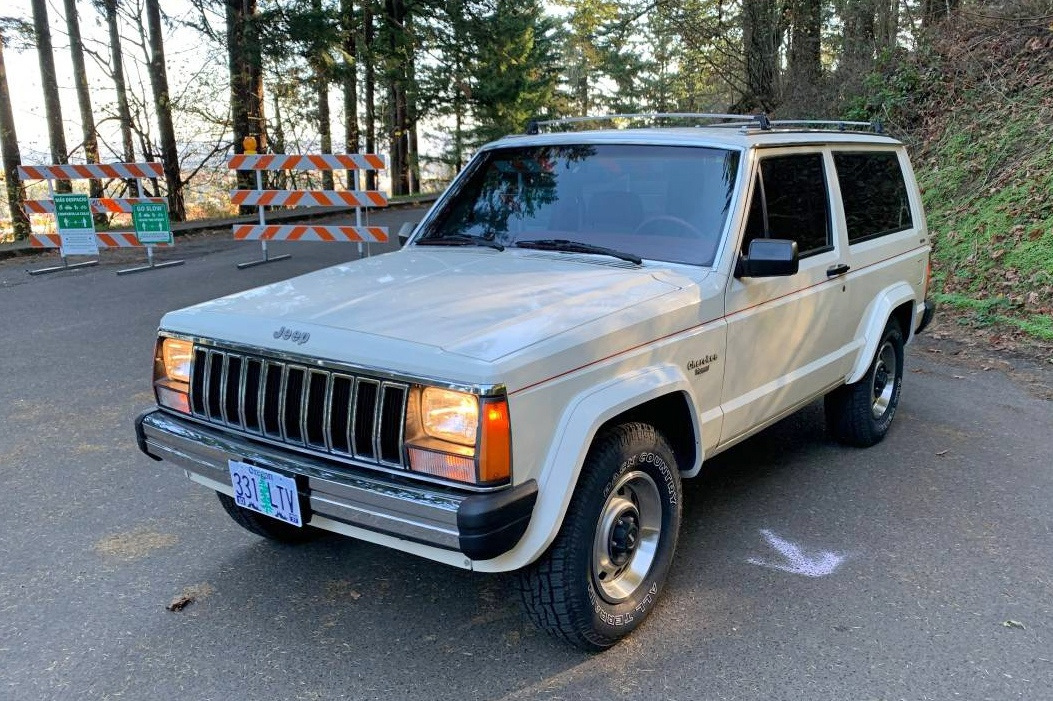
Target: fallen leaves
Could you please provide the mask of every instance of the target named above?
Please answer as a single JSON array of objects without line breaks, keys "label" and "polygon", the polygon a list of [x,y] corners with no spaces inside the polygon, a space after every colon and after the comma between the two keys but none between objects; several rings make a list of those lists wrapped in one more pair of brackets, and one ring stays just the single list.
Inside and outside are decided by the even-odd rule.
[{"label": "fallen leaves", "polygon": [[207,583],[203,583],[186,587],[180,594],[176,596],[165,606],[166,610],[174,612],[178,612],[183,610],[192,603],[203,599],[211,595],[214,591],[213,587]]},{"label": "fallen leaves", "polygon": [[177,612],[182,610],[195,601],[194,597],[186,594],[182,594],[175,597],[166,607],[167,611]]}]

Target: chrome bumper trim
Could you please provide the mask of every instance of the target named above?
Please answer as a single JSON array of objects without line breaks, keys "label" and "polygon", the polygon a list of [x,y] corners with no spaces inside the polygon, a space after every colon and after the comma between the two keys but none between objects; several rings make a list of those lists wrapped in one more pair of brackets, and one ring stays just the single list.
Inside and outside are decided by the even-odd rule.
[{"label": "chrome bumper trim", "polygon": [[457,520],[458,509],[466,497],[337,471],[324,461],[304,455],[294,454],[251,442],[240,437],[159,411],[153,411],[140,418],[142,448],[151,456],[174,463],[190,473],[226,486],[230,483],[228,460],[236,459],[281,472],[305,476],[311,512],[325,518],[309,524],[329,530],[326,523],[331,520],[435,547],[456,551],[460,550]]}]

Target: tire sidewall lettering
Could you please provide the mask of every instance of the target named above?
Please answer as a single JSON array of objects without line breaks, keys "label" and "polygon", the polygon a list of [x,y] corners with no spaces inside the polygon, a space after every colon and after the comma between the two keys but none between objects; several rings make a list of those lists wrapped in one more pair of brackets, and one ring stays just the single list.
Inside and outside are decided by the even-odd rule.
[{"label": "tire sidewall lettering", "polygon": [[665,486],[668,503],[675,506],[679,500],[675,481],[671,470],[667,461],[659,455],[651,451],[645,450],[624,460],[614,472],[604,488],[603,493],[604,501],[607,498],[620,477],[632,468],[641,468],[646,465],[653,465]]},{"label": "tire sidewall lettering", "polygon": [[[655,567],[628,600],[614,604],[607,602],[597,591],[591,576],[587,577],[587,601],[597,625],[612,630],[611,637],[620,637],[640,623],[650,612],[657,601],[660,589],[659,582],[664,576],[668,565]],[[602,489],[602,497],[596,508],[600,508],[609,497],[614,487],[627,472],[638,471],[649,474],[659,484],[659,490],[673,512],[679,511],[678,486],[670,460],[652,448],[644,448],[634,452],[619,463]],[[663,526],[668,528],[671,522],[679,520],[674,516],[663,514]],[[674,547],[667,544],[662,547]]]},{"label": "tire sidewall lettering", "polygon": [[598,595],[592,582],[588,582],[588,597],[595,617],[597,621],[610,628],[633,627],[646,616],[657,600],[659,592],[658,581],[650,580],[642,585],[641,589],[647,592],[637,600],[631,600],[615,605],[608,604]]}]

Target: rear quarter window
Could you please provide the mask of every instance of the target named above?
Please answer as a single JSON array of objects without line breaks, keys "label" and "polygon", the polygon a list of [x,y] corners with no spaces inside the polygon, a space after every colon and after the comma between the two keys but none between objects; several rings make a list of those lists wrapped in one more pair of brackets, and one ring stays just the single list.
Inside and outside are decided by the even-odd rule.
[{"label": "rear quarter window", "polygon": [[856,243],[912,228],[913,224],[908,193],[897,152],[835,152],[833,156],[844,208],[849,244]]}]

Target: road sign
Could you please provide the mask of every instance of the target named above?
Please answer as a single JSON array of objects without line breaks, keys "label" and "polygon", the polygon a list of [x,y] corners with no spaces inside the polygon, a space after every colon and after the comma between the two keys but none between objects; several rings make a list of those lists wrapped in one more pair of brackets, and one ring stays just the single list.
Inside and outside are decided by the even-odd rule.
[{"label": "road sign", "polygon": [[167,205],[162,203],[138,203],[131,206],[135,231],[140,243],[145,245],[166,243],[171,244],[173,240]]},{"label": "road sign", "polygon": [[98,255],[98,249],[91,209],[88,196],[83,194],[54,194],[54,200],[57,229],[61,239],[61,253],[63,257],[71,255]]}]

